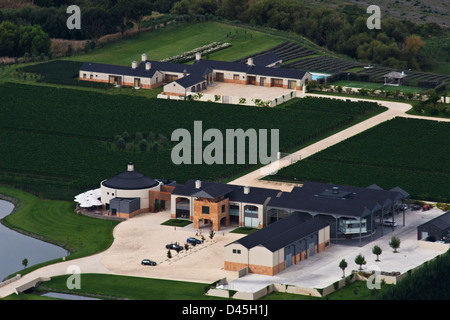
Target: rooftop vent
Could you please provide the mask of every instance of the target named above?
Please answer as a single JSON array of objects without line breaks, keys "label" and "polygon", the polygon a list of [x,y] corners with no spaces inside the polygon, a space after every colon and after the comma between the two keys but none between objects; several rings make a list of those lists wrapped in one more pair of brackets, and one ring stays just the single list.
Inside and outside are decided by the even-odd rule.
[{"label": "rooftop vent", "polygon": [[128,162],[128,166],[127,171],[134,171],[134,163],[132,162]]},{"label": "rooftop vent", "polygon": [[250,187],[249,186],[245,186],[243,190],[244,190],[244,194],[249,194],[250,192]]},{"label": "rooftop vent", "polygon": [[201,53],[199,52],[197,52],[195,56],[196,57],[196,61],[202,60],[201,59]]},{"label": "rooftop vent", "polygon": [[247,65],[252,66],[254,65],[253,58],[249,57],[251,58],[248,58],[247,63]]},{"label": "rooftop vent", "polygon": [[151,69],[151,63],[150,62],[146,62],[145,67],[145,68],[147,71]]},{"label": "rooftop vent", "polygon": [[137,67],[137,61],[133,61],[132,64],[132,69],[136,69]]},{"label": "rooftop vent", "polygon": [[201,180],[196,180],[195,183],[195,187],[196,189],[200,189],[201,187]]},{"label": "rooftop vent", "polygon": [[144,62],[147,60],[147,54],[145,53],[144,52],[141,56],[141,61]]},{"label": "rooftop vent", "polygon": [[338,194],[339,192],[339,187],[333,187],[332,190],[333,195],[334,194]]}]

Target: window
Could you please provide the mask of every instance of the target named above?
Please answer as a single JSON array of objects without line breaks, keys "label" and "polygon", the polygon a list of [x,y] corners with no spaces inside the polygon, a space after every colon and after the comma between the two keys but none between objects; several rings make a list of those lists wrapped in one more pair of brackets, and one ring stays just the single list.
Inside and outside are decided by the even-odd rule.
[{"label": "window", "polygon": [[233,80],[239,80],[239,74],[234,74],[233,76]]},{"label": "window", "polygon": [[84,72],[83,77],[84,78],[86,78],[86,74]]},{"label": "window", "polygon": [[225,205],[222,205],[222,213],[226,211]]},{"label": "window", "polygon": [[93,79],[93,75],[91,73],[90,78],[91,79]]},{"label": "window", "polygon": [[241,254],[241,250],[235,249],[233,249],[232,253],[233,251],[233,254]]},{"label": "window", "polygon": [[202,214],[209,214],[210,212],[210,208],[207,206],[202,206]]}]

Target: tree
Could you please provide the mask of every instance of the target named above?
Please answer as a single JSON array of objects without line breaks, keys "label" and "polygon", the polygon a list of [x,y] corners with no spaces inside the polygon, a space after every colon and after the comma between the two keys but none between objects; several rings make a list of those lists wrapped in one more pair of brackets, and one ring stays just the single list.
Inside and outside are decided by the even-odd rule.
[{"label": "tree", "polygon": [[126,143],[124,139],[123,138],[120,138],[118,141],[117,139],[116,146],[119,150],[124,150],[126,146]]},{"label": "tree", "polygon": [[15,25],[8,21],[3,21],[0,25],[0,56],[11,56],[9,57],[15,56],[17,43],[16,44],[17,35],[17,31]]},{"label": "tree", "polygon": [[27,267],[28,263],[28,259],[26,258],[22,260],[22,264],[24,267],[25,269]]},{"label": "tree", "polygon": [[377,257],[376,261],[381,261],[379,260],[379,256],[382,252],[382,249],[377,245],[375,245],[372,250],[372,253],[376,255]]},{"label": "tree", "polygon": [[139,142],[139,147],[142,152],[143,152],[147,151],[148,147],[148,143],[147,140],[143,139]]},{"label": "tree", "polygon": [[355,263],[359,265],[361,267],[358,269],[362,270],[362,265],[365,265],[366,264],[366,260],[365,260],[364,256],[360,255],[362,254],[357,254],[359,255],[355,258]]},{"label": "tree", "polygon": [[170,250],[168,250],[167,252],[167,256],[170,260],[172,257],[172,255]]},{"label": "tree", "polygon": [[343,271],[343,275],[342,278],[345,278],[345,269],[346,269],[348,265],[346,261],[344,260],[346,259],[342,259],[339,264],[339,268]]},{"label": "tree", "polygon": [[394,253],[395,253],[399,252],[397,250],[400,246],[401,241],[400,240],[398,237],[394,236],[393,236],[390,241],[389,243],[390,247],[394,249]]},{"label": "tree", "polygon": [[214,239],[213,238],[215,234],[213,230],[210,230],[209,237],[210,239]]}]

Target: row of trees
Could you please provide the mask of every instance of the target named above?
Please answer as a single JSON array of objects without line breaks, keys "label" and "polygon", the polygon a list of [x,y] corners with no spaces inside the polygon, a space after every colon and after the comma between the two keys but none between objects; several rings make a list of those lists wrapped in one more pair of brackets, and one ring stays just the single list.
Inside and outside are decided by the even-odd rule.
[{"label": "row of trees", "polygon": [[[394,249],[394,253],[395,253],[399,252],[397,250],[400,246],[401,242],[399,238],[395,236],[393,236],[390,241],[389,243],[390,247]],[[355,259],[354,262],[358,265],[360,266],[359,270],[362,270],[362,265],[365,265],[367,262],[362,254],[358,254]],[[377,256],[375,261],[380,261],[379,257],[382,253],[382,248],[377,245],[375,245],[372,249],[372,253]],[[343,271],[343,278],[345,278],[345,270],[348,266],[348,264],[345,259],[342,259],[339,264],[339,268]]]},{"label": "row of trees", "polygon": [[33,56],[38,56],[42,54],[46,55],[50,52],[51,42],[49,36],[42,29],[39,25],[16,26],[12,23],[8,21],[3,21],[0,25],[0,56],[7,56],[12,57],[23,56],[26,54]]},{"label": "row of trees", "polygon": [[[160,148],[167,148],[171,142],[168,138],[161,134],[155,134],[152,132],[146,135],[138,131],[133,137],[126,131],[120,135],[116,135],[113,141],[114,144],[117,149],[122,151],[124,150],[134,152],[138,147],[141,152],[146,152],[147,150],[151,150],[156,151]],[[107,145],[110,147],[110,143],[108,141]]]}]

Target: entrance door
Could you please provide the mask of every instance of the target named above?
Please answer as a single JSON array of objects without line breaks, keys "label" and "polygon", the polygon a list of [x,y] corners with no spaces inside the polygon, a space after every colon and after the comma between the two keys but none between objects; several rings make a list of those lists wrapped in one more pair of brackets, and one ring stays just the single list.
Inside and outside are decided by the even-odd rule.
[{"label": "entrance door", "polygon": [[292,264],[292,253],[289,253],[286,257],[286,268],[290,267]]},{"label": "entrance door", "polygon": [[256,76],[248,76],[248,84],[255,85],[256,85]]},{"label": "entrance door", "polygon": [[310,257],[314,255],[315,253],[315,244],[316,243],[313,242],[309,243],[308,247],[309,251],[309,255]]},{"label": "entrance door", "polygon": [[224,73],[216,73],[216,81],[220,82],[224,82]]},{"label": "entrance door", "polygon": [[296,81],[294,80],[289,80],[288,83],[288,88],[291,89],[295,89],[296,87]]},{"label": "entrance door", "polygon": [[134,87],[140,87],[141,81],[141,79],[139,78],[135,78],[134,81]]},{"label": "entrance door", "polygon": [[260,86],[265,86],[266,84],[266,78],[265,77],[261,77],[260,80]]}]

